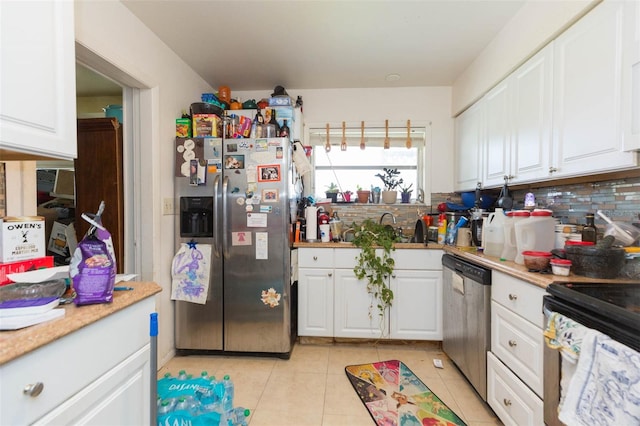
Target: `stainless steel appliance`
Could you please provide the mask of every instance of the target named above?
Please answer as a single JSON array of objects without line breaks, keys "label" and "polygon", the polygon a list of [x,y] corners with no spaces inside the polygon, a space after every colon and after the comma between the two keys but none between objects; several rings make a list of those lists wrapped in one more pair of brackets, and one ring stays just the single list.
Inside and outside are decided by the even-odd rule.
[{"label": "stainless steel appliance", "polygon": [[[615,340],[635,350],[640,352],[640,283],[551,283],[546,289],[549,294],[544,297],[543,309],[547,320],[551,312],[557,312],[577,322],[586,327],[600,331]],[[558,420],[558,405],[560,397],[560,387],[561,359],[558,351],[545,346],[544,351],[545,379],[544,384],[544,420],[547,425],[559,425],[563,424]]]},{"label": "stainless steel appliance", "polygon": [[209,290],[206,303],[202,305],[183,301],[175,301],[175,328],[176,350],[181,351],[197,350],[273,354],[288,359],[296,334],[295,289],[291,277],[290,227],[295,213],[299,189],[294,183],[294,170],[292,166],[290,143],[288,138],[244,139],[191,138],[191,142],[177,138],[177,146],[195,147],[193,156],[199,164],[193,172],[196,176],[178,176],[175,183],[175,198],[180,205],[175,225],[176,251],[185,243],[208,244],[212,247]]},{"label": "stainless steel appliance", "polygon": [[442,258],[444,280],[443,299],[444,303],[443,332],[443,350],[462,372],[485,402],[487,395],[487,380],[486,376],[487,352],[490,348],[491,335],[490,328],[491,271],[450,254],[444,254]]}]

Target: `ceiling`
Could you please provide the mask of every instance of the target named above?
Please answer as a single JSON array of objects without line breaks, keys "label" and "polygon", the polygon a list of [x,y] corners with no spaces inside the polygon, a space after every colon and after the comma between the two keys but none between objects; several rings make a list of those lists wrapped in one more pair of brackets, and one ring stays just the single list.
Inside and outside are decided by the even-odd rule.
[{"label": "ceiling", "polygon": [[[277,85],[297,89],[404,87],[423,86],[450,86],[480,53],[523,4],[526,0],[376,0],[301,0],[291,1],[269,0],[121,0],[128,8],[195,71],[214,88],[224,84],[235,90],[271,90]],[[83,90],[81,80],[84,75],[79,74],[78,92]],[[385,77],[396,73],[396,80],[389,81]]]}]

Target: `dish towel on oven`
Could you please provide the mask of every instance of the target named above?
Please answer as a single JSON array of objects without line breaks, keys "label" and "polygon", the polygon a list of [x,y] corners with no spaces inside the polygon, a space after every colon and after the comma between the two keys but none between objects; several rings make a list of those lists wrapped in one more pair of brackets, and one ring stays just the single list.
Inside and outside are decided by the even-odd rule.
[{"label": "dish towel on oven", "polygon": [[559,419],[568,426],[623,425],[640,425],[640,354],[626,346],[595,330],[588,329],[583,336],[577,366],[560,410]]}]

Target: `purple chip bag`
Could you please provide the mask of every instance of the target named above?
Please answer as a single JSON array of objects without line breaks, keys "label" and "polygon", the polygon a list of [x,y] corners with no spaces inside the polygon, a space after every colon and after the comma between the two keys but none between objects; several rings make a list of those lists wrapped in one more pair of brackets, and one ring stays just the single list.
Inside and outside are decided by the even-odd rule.
[{"label": "purple chip bag", "polygon": [[72,279],[72,284],[76,294],[74,301],[76,305],[82,305],[104,303],[110,303],[113,299],[113,290],[115,283],[116,269],[115,255],[111,235],[101,224],[101,215],[104,208],[104,202],[101,202],[97,215],[82,214],[83,219],[87,220],[92,225],[78,245],[70,262],[70,275]]}]

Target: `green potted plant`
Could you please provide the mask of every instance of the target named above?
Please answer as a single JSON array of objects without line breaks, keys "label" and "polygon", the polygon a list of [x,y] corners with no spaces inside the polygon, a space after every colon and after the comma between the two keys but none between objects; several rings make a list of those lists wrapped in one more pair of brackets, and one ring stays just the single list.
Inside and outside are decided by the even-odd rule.
[{"label": "green potted plant", "polygon": [[411,196],[412,190],[411,188],[413,184],[411,184],[407,186],[400,186],[401,192],[401,199],[402,203],[409,203]]},{"label": "green potted plant", "polygon": [[372,296],[372,301],[369,307],[369,317],[373,318],[373,310],[377,308],[380,321],[381,330],[384,330],[384,321],[388,309],[392,304],[394,296],[392,291],[389,287],[389,279],[394,269],[395,262],[390,253],[395,250],[394,244],[397,240],[397,235],[391,226],[380,224],[370,219],[366,219],[360,225],[352,224],[355,231],[353,244],[361,250],[356,260],[357,264],[354,268],[354,272],[357,278],[366,281],[368,293]]},{"label": "green potted plant", "polygon": [[383,174],[379,173],[374,176],[379,177],[383,181],[385,189],[382,193],[382,197],[383,201],[387,204],[394,204],[397,199],[397,193],[396,188],[403,183],[403,179],[398,177],[400,173],[397,169],[383,168]]},{"label": "green potted plant", "polygon": [[337,201],[337,197],[339,190],[338,186],[334,183],[332,182],[327,186],[325,191],[326,197],[330,199],[332,203],[338,202]]},{"label": "green potted plant", "polygon": [[370,191],[368,190],[363,189],[360,185],[357,185],[357,193],[358,203],[368,203],[370,194]]}]

